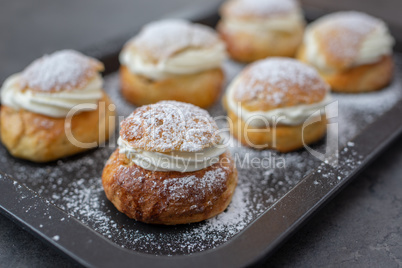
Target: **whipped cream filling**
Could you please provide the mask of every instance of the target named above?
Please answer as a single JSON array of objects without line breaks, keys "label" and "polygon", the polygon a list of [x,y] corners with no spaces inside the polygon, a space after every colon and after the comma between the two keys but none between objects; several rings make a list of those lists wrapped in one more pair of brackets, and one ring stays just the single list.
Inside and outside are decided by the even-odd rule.
[{"label": "whipped cream filling", "polygon": [[162,59],[155,63],[149,60],[129,46],[122,51],[119,58],[121,64],[127,66],[132,73],[139,74],[155,80],[159,80],[180,75],[192,74],[220,67],[222,63],[227,57],[225,46],[222,42],[210,48],[190,48],[166,58]]},{"label": "whipped cream filling", "polygon": [[[99,99],[101,99],[103,95],[102,87],[103,83],[102,77],[98,74],[82,89],[71,90],[62,92],[39,92],[28,89],[22,91],[19,84],[20,74],[14,74],[5,81],[1,89],[1,100],[2,104],[11,107],[16,110],[24,109],[36,113],[56,118],[64,117],[79,104],[97,104]],[[93,105],[86,107],[80,107],[76,113],[91,110],[93,110]]]},{"label": "whipped cream filling", "polygon": [[377,62],[384,55],[388,55],[392,53],[392,48],[395,42],[393,37],[389,33],[387,28],[385,24],[381,24],[378,28],[369,35],[362,44],[361,49],[360,47],[359,53],[355,62],[355,65],[360,65]]},{"label": "whipped cream filling", "polygon": [[240,80],[238,77],[235,81],[230,84],[227,90],[226,97],[228,108],[233,112],[240,118],[245,122],[251,126],[256,127],[265,127],[271,124],[294,125],[301,125],[306,120],[314,113],[324,107],[331,102],[331,98],[328,92],[326,96],[321,102],[310,104],[305,104],[288,107],[274,109],[266,111],[250,111],[242,107],[240,103],[235,102],[234,96],[236,85]]},{"label": "whipped cream filling", "polygon": [[224,23],[229,31],[238,31],[257,34],[260,35],[265,32],[274,31],[285,32],[290,33],[299,28],[302,23],[304,26],[304,20],[302,14],[300,10],[295,10],[286,14],[282,14],[274,16],[267,18],[243,19],[235,18],[224,18]]},{"label": "whipped cream filling", "polygon": [[[392,53],[392,48],[395,42],[394,38],[390,35],[386,26],[385,23],[382,23],[366,37],[362,43],[356,56],[353,62],[351,67],[374,63],[379,61],[384,55],[388,55]],[[325,57],[319,49],[318,43],[314,34],[314,30],[310,26],[306,31],[304,40],[306,51],[306,55],[307,61],[315,66],[321,70],[330,72],[331,71],[335,71],[329,66]]]},{"label": "whipped cream filling", "polygon": [[201,170],[214,164],[219,162],[219,158],[227,149],[222,145],[211,147],[198,152],[176,152],[166,153],[152,152],[134,148],[129,145],[120,136],[118,140],[119,153],[123,154],[135,164],[147,170],[169,172],[169,171],[190,172]]}]

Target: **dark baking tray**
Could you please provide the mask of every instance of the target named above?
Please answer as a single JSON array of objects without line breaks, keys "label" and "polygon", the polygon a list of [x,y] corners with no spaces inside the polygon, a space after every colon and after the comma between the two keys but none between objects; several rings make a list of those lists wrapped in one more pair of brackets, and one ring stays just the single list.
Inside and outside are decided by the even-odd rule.
[{"label": "dark baking tray", "polygon": [[[285,155],[269,151],[259,152],[244,148],[234,149],[233,154],[254,153],[259,156],[284,157],[291,164],[285,169],[239,169],[239,191],[248,197],[235,198],[227,212],[211,222],[171,227],[140,224],[117,212],[106,199],[100,187],[100,175],[104,164],[113,149],[107,145],[95,150],[48,164],[39,165],[16,159],[10,156],[1,145],[0,150],[0,211],[27,230],[85,266],[101,267],[120,266],[152,267],[156,266],[177,267],[243,267],[254,263],[268,256],[313,214],[348,183],[402,132],[402,127],[401,76],[402,55],[395,54],[397,66],[395,80],[390,87],[381,92],[358,96],[360,104],[349,95],[335,95],[340,104],[340,116],[331,121],[339,124],[341,148],[337,167],[315,160],[304,150]],[[118,114],[125,116],[135,108],[125,102],[118,93],[118,78],[115,73],[118,67],[118,52],[125,41],[135,32],[83,52],[102,60],[106,67],[106,89],[120,109]],[[214,26],[218,19],[216,9],[195,21]],[[226,65],[231,77],[241,69],[241,65],[229,61]],[[209,110],[214,115],[223,114],[219,103]],[[326,141],[321,141],[312,147],[317,150],[325,149]],[[233,208],[243,210],[244,214],[233,214]],[[308,18],[315,18],[317,14],[308,12]],[[359,105],[368,109],[352,111]],[[343,104],[350,112],[345,114]],[[378,100],[379,104],[373,105],[373,100]]]}]

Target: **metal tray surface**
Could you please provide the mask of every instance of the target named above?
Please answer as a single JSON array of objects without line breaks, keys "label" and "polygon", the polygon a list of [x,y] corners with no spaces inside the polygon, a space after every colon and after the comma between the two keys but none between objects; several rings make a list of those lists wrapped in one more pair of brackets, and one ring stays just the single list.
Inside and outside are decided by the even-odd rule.
[{"label": "metal tray surface", "polygon": [[[242,266],[254,262],[273,250],[306,219],[339,190],[401,132],[402,89],[402,55],[395,54],[396,69],[394,81],[384,90],[372,93],[355,95],[343,94],[333,94],[333,101],[326,113],[330,119],[328,137],[311,146],[313,151],[325,153],[332,138],[340,142],[335,147],[342,149],[333,151],[338,157],[321,161],[305,149],[285,154],[269,150],[255,150],[242,146],[226,132],[222,133],[230,141],[232,154],[235,159],[239,173],[239,183],[231,203],[226,211],[214,218],[200,223],[176,226],[160,226],[143,224],[130,219],[115,209],[105,196],[101,183],[102,169],[110,154],[115,150],[118,130],[108,143],[88,152],[47,164],[35,164],[11,157],[2,145],[0,149],[0,210],[21,225],[81,263],[90,266],[106,266],[111,263],[125,266],[136,260],[139,266],[164,264],[168,266],[187,265],[198,262],[197,266],[207,265],[218,266]],[[116,105],[120,120],[131,113],[136,108],[124,100],[119,91],[119,80],[116,71],[117,51],[108,51],[103,59],[108,72],[105,78],[105,89]],[[228,59],[224,66],[228,83],[245,66]],[[226,128],[225,113],[219,101],[209,111],[221,128]],[[250,163],[251,158],[260,159],[262,164],[256,166]],[[101,254],[109,254],[107,260]]]}]

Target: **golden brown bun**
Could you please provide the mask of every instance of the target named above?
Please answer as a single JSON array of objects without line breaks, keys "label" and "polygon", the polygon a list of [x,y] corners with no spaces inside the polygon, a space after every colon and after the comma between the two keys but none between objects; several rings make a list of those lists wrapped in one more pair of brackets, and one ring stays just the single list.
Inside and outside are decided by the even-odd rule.
[{"label": "golden brown bun", "polygon": [[218,25],[217,29],[222,39],[225,41],[228,52],[233,59],[242,62],[250,62],[274,56],[293,57],[295,54],[302,40],[304,31],[304,25],[302,24],[291,33],[281,32],[271,32],[266,34],[261,33],[257,36],[250,33],[238,31],[236,32],[228,30],[224,23],[221,21]]},{"label": "golden brown bun", "polygon": [[224,211],[230,202],[237,183],[237,172],[232,159],[228,153],[223,154],[220,158],[225,160],[199,171],[183,173],[177,172],[155,172],[144,169],[136,165],[116,150],[107,162],[102,175],[102,182],[107,197],[119,211],[136,220],[147,223],[171,225],[198,222],[212,217]]},{"label": "golden brown bun", "polygon": [[152,80],[140,75],[134,74],[125,66],[121,66],[120,71],[121,90],[124,97],[130,102],[138,106],[154,103],[163,100],[175,100],[190,103],[204,108],[213,104],[219,97],[221,93],[224,80],[224,74],[221,68],[209,70],[199,73],[174,77],[158,81]]},{"label": "golden brown bun", "polygon": [[[381,57],[383,58],[377,63],[363,65],[340,70],[332,72],[327,72],[318,70],[323,79],[330,84],[332,90],[337,92],[352,93],[366,92],[378,90],[383,88],[390,83],[393,76],[394,63],[391,55]],[[307,62],[304,45],[299,50],[297,58],[302,61]]]},{"label": "golden brown bun", "polygon": [[292,151],[303,148],[305,144],[311,144],[320,140],[326,134],[326,120],[322,119],[318,122],[312,124],[308,126],[303,130],[303,125],[292,126],[278,125],[275,128],[271,127],[258,128],[246,125],[244,121],[236,116],[236,114],[229,110],[228,114],[231,124],[229,124],[232,135],[244,145],[258,149],[275,149],[283,153]]},{"label": "golden brown bun", "polygon": [[[1,140],[12,156],[29,160],[35,162],[47,162],[88,150],[88,148],[80,148],[72,144],[67,137],[65,130],[65,124],[66,118],[54,118],[32,112],[22,109],[17,111],[10,107],[2,105],[1,108],[0,120]],[[99,102],[98,110],[83,112],[73,116],[71,123],[71,132],[76,140],[82,143],[86,143],[97,142],[97,145],[107,140],[110,134],[114,132],[114,121],[110,118],[115,116],[115,112],[108,109],[108,105],[112,103],[105,93],[103,97]],[[99,108],[103,106],[105,109]],[[108,121],[111,120],[111,125]]]}]

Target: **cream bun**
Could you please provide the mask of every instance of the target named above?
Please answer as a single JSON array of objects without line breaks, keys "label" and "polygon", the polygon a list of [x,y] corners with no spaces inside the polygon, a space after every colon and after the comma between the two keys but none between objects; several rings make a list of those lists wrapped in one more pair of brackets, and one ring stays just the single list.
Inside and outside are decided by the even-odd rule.
[{"label": "cream bun", "polygon": [[225,42],[229,53],[233,59],[244,62],[249,62],[273,56],[293,57],[302,41],[305,23],[301,9],[296,0],[229,0],[224,3],[221,9],[221,19],[218,25],[218,31]]},{"label": "cream bun", "polygon": [[9,77],[3,84],[1,91],[1,119],[0,123],[1,141],[13,156],[37,162],[46,162],[77,153],[94,147],[108,139],[110,133],[114,131],[114,124],[109,124],[110,118],[114,116],[114,109],[110,110],[111,101],[102,89],[103,80],[99,72],[104,68],[102,63],[73,50],[62,50],[36,60],[23,71]]},{"label": "cream bun", "polygon": [[232,159],[228,151],[221,143],[221,138],[218,133],[218,128],[212,117],[204,110],[191,104],[172,101],[162,101],[155,104],[143,106],[137,109],[121,123],[120,135],[118,143],[118,147],[107,162],[103,171],[102,178],[103,186],[107,197],[119,211],[136,220],[147,223],[171,225],[198,222],[212,217],[224,211],[230,202],[237,183],[237,172]]},{"label": "cream bun", "polygon": [[[225,94],[224,105],[228,113],[231,134],[245,145],[259,149],[272,148],[282,152],[287,152],[301,148],[306,144],[312,143],[322,138],[326,131],[326,121],[320,111],[330,101],[329,86],[319,75],[315,69],[296,60],[287,58],[273,57],[250,64],[236,77],[228,87]],[[316,122],[311,124],[307,122]]]},{"label": "cream bun", "polygon": [[345,92],[355,92],[372,91],[380,89],[387,85],[392,78],[393,70],[392,49],[394,41],[388,30],[387,25],[381,20],[360,12],[352,11],[338,12],[325,16],[310,24],[306,30],[303,43],[298,53],[298,59],[315,67],[326,81],[329,83],[334,91]]},{"label": "cream bun", "polygon": [[120,73],[122,94],[127,100],[136,105],[150,104],[163,100],[174,100],[186,102],[202,107],[207,107],[214,103],[220,95],[224,78],[224,74],[222,70],[222,62],[226,58],[225,45],[211,28],[198,24],[194,24],[187,21],[170,19],[154,22],[145,26],[137,36],[127,42],[120,55],[121,68]]}]

